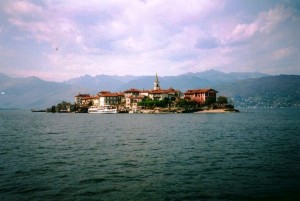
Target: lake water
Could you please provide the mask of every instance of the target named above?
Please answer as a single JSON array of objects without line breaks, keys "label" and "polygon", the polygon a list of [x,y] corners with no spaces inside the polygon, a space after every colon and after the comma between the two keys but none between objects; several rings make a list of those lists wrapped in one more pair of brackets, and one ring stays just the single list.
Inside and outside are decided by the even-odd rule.
[{"label": "lake water", "polygon": [[0,111],[0,201],[13,200],[138,200],[245,200],[300,200],[300,109],[290,109],[259,109],[243,110],[239,113],[219,114],[119,114],[106,115],[96,114],[62,114],[32,113],[28,111]]}]

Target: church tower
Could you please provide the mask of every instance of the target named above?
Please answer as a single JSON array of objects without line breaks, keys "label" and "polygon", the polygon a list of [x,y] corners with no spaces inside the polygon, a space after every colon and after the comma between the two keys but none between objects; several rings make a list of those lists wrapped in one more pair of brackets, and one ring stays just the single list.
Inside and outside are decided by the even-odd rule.
[{"label": "church tower", "polygon": [[160,85],[158,79],[157,72],[156,75],[154,83],[154,90],[160,90]]}]

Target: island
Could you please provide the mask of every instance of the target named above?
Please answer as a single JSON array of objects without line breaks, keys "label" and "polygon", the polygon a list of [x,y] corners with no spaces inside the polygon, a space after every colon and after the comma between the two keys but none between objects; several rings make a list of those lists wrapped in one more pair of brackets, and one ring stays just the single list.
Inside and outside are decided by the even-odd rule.
[{"label": "island", "polygon": [[181,91],[172,88],[166,89],[161,88],[157,74],[156,74],[153,85],[153,89],[143,90],[132,88],[122,92],[101,91],[94,95],[84,93],[80,93],[75,96],[73,104],[64,101],[47,109],[47,112],[72,113],[70,112],[83,113],[142,113],[146,114],[175,113],[214,113],[235,112],[239,112],[234,107],[233,102],[228,101],[227,97],[223,96],[217,96],[218,91],[212,88],[189,89],[183,93]]}]

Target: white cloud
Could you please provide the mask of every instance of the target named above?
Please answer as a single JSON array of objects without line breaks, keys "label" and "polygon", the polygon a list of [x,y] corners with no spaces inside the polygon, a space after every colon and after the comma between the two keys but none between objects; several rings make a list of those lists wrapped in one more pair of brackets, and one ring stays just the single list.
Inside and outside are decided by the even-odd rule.
[{"label": "white cloud", "polygon": [[[255,11],[242,10],[238,13],[231,12],[225,9],[226,4],[234,4],[234,1],[225,1],[195,0],[187,1],[173,0],[133,1],[106,0],[102,1],[94,0],[87,1],[59,0],[45,0],[38,2],[24,0],[22,1],[5,1],[2,5],[8,23],[13,26],[5,26],[5,31],[11,29],[11,40],[23,38],[22,42],[34,45],[38,44],[45,47],[41,57],[45,58],[44,63],[37,66],[45,65],[44,71],[50,70],[64,76],[78,76],[82,74],[152,74],[158,72],[163,75],[183,73],[187,71],[195,72],[213,68],[229,71],[250,70],[257,71],[258,61],[260,66],[273,60],[280,61],[289,55],[299,56],[297,51],[294,51],[293,42],[298,47],[294,35],[297,29],[282,29],[283,26],[299,25],[299,18],[296,12],[282,3],[277,5],[270,3],[268,9]],[[30,64],[24,56],[22,64],[25,69]],[[0,29],[1,35],[5,32]],[[287,25],[286,21],[292,23]]]},{"label": "white cloud", "polygon": [[253,22],[249,23],[238,23],[234,28],[228,38],[226,42],[233,43],[237,43],[244,42],[247,40],[251,39],[257,35],[258,34],[265,34],[267,35],[272,33],[276,27],[277,27],[286,20],[292,16],[292,10],[284,7],[282,6],[278,6],[273,9],[271,9],[268,11],[261,12]]},{"label": "white cloud", "polygon": [[14,16],[31,15],[42,12],[42,8],[34,4],[29,2],[30,1],[25,0],[21,1],[19,0],[17,1],[9,1],[7,5],[4,8],[5,11],[9,14]]},{"label": "white cloud", "polygon": [[273,31],[275,27],[286,20],[292,16],[292,10],[284,7],[282,6],[277,6],[276,8],[272,9],[267,12],[264,12],[260,14],[257,20],[257,22],[259,25],[259,31],[263,33],[269,33]]},{"label": "white cloud", "polygon": [[258,25],[256,23],[253,23],[249,24],[238,24],[235,28],[232,33],[232,37],[238,40],[251,37],[252,36],[256,33],[258,29]]},{"label": "white cloud", "polygon": [[289,47],[285,48],[281,48],[276,50],[272,52],[272,59],[276,60],[280,60],[290,58],[292,56],[296,56],[295,53],[296,53],[296,49],[292,47]]}]

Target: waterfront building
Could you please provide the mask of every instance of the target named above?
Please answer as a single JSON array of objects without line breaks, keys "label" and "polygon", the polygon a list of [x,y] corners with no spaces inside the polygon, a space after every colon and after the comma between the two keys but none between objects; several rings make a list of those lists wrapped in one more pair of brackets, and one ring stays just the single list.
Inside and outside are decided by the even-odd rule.
[{"label": "waterfront building", "polygon": [[126,108],[129,109],[136,110],[137,108],[138,103],[142,101],[144,99],[142,98],[148,97],[149,99],[156,100],[163,100],[166,98],[172,99],[174,98],[176,99],[180,97],[180,91],[172,88],[166,89],[161,89],[160,84],[157,73],[154,80],[154,86],[152,90],[140,90],[132,88],[128,90],[124,91],[124,95],[126,100]]},{"label": "waterfront building", "polygon": [[176,99],[180,97],[180,91],[172,88],[166,89],[161,89],[157,73],[155,76],[153,89],[147,90],[141,90],[133,88],[127,90],[122,93],[112,93],[109,91],[102,91],[98,92],[94,97],[89,94],[79,94],[75,96],[75,102],[80,106],[87,105],[95,107],[106,105],[118,105],[122,104],[128,109],[132,109],[132,107],[137,107],[137,103],[143,100],[143,98],[147,97],[153,100],[163,100],[166,98],[173,99],[171,98],[176,98]]},{"label": "waterfront building", "polygon": [[112,105],[117,106],[121,104],[122,98],[122,94],[117,93],[113,93],[107,92],[105,93],[101,93],[99,96],[99,106],[101,107],[107,105]]},{"label": "waterfront building", "polygon": [[195,101],[199,104],[205,104],[207,100],[209,100],[213,102],[216,102],[216,97],[218,92],[216,90],[212,89],[193,89],[191,90],[187,90],[184,94],[184,99],[189,99],[187,100]]},{"label": "waterfront building", "polygon": [[176,99],[180,97],[180,93],[179,90],[176,90],[172,88],[170,88],[166,90],[161,89],[159,90],[151,90],[147,93],[149,94],[148,97],[153,100],[164,100],[166,98],[170,99],[174,98]]},{"label": "waterfront building", "polygon": [[148,97],[149,95],[149,91],[152,91],[150,90],[144,90],[144,89],[140,91],[140,96]]},{"label": "waterfront building", "polygon": [[131,88],[131,89],[124,91],[124,96],[127,97],[135,97],[139,96],[141,91],[137,89]]},{"label": "waterfront building", "polygon": [[76,102],[78,106],[86,108],[89,107],[98,107],[99,105],[99,97],[98,95],[92,96],[87,94],[83,94],[83,96],[79,96],[75,97],[75,104]]},{"label": "waterfront building", "polygon": [[94,95],[90,101],[89,105],[95,107],[99,107],[99,97],[100,96],[96,95],[95,96]]},{"label": "waterfront building", "polygon": [[78,105],[81,106],[86,104],[87,103],[87,99],[88,101],[92,96],[89,94],[80,94],[79,92],[79,94],[75,96],[74,102]]},{"label": "waterfront building", "polygon": [[131,88],[131,89],[124,91],[124,95],[126,103],[125,107],[128,109],[132,109],[134,108],[136,109],[137,107],[137,103],[141,101],[142,100],[144,96],[140,95],[141,93],[141,91],[137,89]]},{"label": "waterfront building", "polygon": [[148,95],[147,95],[150,99],[155,100],[165,100],[163,99],[168,98],[170,99],[174,97],[175,98],[179,98],[180,94],[179,90],[176,90],[172,88],[166,89],[167,90],[161,89],[157,74],[156,74],[154,82],[154,86],[153,90],[151,90],[147,91]]}]

